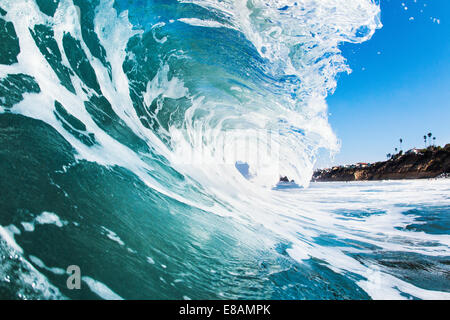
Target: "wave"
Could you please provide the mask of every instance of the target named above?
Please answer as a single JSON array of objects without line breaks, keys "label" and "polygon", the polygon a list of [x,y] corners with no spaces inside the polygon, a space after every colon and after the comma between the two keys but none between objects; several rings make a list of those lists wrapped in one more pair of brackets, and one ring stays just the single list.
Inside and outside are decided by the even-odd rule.
[{"label": "wave", "polygon": [[[79,179],[74,173],[81,167],[90,169],[77,173],[87,178],[98,179],[89,198],[100,207],[88,207],[97,225],[103,200],[112,205],[104,210],[111,213],[116,205],[125,210],[108,197],[102,190],[111,188],[111,195],[126,194],[153,213],[148,216],[161,219],[159,228],[169,228],[163,233],[149,228],[130,241],[142,241],[153,230],[155,246],[150,250],[163,250],[156,244],[168,241],[167,247],[179,246],[192,253],[189,243],[202,243],[210,255],[222,246],[209,242],[214,231],[224,236],[226,243],[236,250],[225,263],[216,257],[201,261],[206,266],[213,262],[236,266],[243,253],[237,244],[244,242],[256,256],[282,243],[281,254],[300,263],[308,259],[320,259],[336,274],[348,275],[357,284],[356,295],[372,294],[370,270],[344,251],[319,244],[315,238],[328,232],[339,238],[348,238],[388,249],[378,237],[368,241],[363,235],[371,221],[351,222],[354,232],[339,225],[339,217],[302,197],[292,198],[272,189],[281,175],[286,175],[303,187],[308,187],[318,153],[324,150],[333,153],[339,150],[339,142],[328,123],[326,97],[336,88],[336,76],[342,72],[351,72],[338,46],[345,42],[360,43],[368,40],[381,25],[379,3],[369,0],[338,1],[334,0],[194,1],[56,0],[1,0],[1,37],[7,40],[0,67],[1,112],[39,120],[48,126],[25,124],[43,131],[54,130],[63,140],[50,133],[38,141],[65,159],[51,174]],[[374,272],[391,291],[393,281],[407,292],[423,297],[433,294],[395,279],[387,273]],[[173,252],[156,253],[201,277],[200,267],[196,270],[185,260],[177,259],[178,249]],[[98,238],[111,228],[98,224]],[[126,289],[112,291],[99,282],[106,291],[126,296]],[[81,206],[82,198],[72,195],[72,205]],[[126,187],[116,180],[117,176],[133,182]],[[197,297],[209,296],[204,284]],[[223,297],[240,296],[228,288]],[[124,212],[125,217],[136,223],[134,213]],[[7,126],[16,121],[25,128],[22,118],[12,118]],[[129,253],[142,254],[144,248],[137,250],[127,247]],[[238,164],[246,164],[248,172],[243,175]],[[34,211],[29,207],[30,214],[37,216],[47,210]],[[65,189],[79,188],[65,180]],[[124,249],[128,242],[121,240],[115,244]],[[443,243],[435,250],[441,253],[446,250]],[[155,259],[144,256],[146,265]],[[183,218],[168,218],[175,212]],[[164,297],[173,297],[174,293],[167,291]],[[101,168],[106,168],[115,174],[111,176]],[[401,250],[393,244],[389,249],[395,251]],[[281,267],[271,266],[269,274]],[[396,218],[397,210],[392,209],[392,219]],[[107,181],[111,186],[102,185],[99,181]],[[125,228],[126,221],[116,228]],[[164,224],[173,223],[173,230]],[[251,240],[260,231],[263,235]],[[213,226],[212,222],[228,226]],[[386,226],[385,232],[395,232]],[[154,274],[164,274],[163,268]]]}]

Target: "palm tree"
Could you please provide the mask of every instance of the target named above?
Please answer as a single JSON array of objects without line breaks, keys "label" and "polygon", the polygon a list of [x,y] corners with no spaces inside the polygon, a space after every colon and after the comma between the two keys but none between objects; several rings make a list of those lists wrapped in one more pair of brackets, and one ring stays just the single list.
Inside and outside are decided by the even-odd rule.
[{"label": "palm tree", "polygon": [[431,132],[427,134],[427,135],[429,139],[428,138],[429,142],[429,145],[431,145],[431,141],[432,133]]},{"label": "palm tree", "polygon": [[403,139],[401,138],[399,139],[400,145],[400,150],[402,150],[402,145]]},{"label": "palm tree", "polygon": [[395,148],[395,152],[397,153],[398,149],[399,148]]},{"label": "palm tree", "polygon": [[427,136],[425,135],[423,137],[424,139],[425,147],[426,149],[426,146]]},{"label": "palm tree", "polygon": [[436,137],[433,137],[433,145],[435,146]]}]

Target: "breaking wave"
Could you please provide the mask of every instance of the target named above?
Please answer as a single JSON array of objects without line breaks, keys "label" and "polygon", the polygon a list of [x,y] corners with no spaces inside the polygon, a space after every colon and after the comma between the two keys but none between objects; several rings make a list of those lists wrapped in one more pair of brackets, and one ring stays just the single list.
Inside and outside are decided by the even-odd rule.
[{"label": "breaking wave", "polygon": [[[336,152],[340,145],[327,121],[326,96],[336,88],[336,74],[350,71],[338,46],[345,42],[359,43],[368,40],[381,25],[379,4],[370,0],[251,0],[219,1],[31,0],[0,0],[0,112],[0,129],[3,194],[1,199],[2,275],[15,285],[1,285],[3,296],[91,298],[359,298],[396,297],[448,297],[449,287],[438,286],[437,279],[412,284],[378,258],[382,251],[403,261],[418,255],[444,275],[448,264],[440,258],[448,253],[449,235],[407,231],[405,227],[414,221],[406,203],[400,208],[389,200],[354,204],[359,194],[338,190],[347,203],[335,206],[326,198],[338,191],[329,186],[317,193],[315,187],[287,192],[273,189],[281,175],[287,175],[302,187],[308,187],[316,157],[320,151]],[[79,264],[87,287],[74,293],[65,287],[66,267]],[[448,207],[448,199],[442,198],[447,184],[441,182],[433,195]],[[426,204],[417,200],[416,204],[426,211]],[[7,259],[12,249],[18,259]],[[30,281],[40,288],[29,290]],[[118,283],[117,274],[128,283]],[[23,271],[11,274],[20,265]]]}]

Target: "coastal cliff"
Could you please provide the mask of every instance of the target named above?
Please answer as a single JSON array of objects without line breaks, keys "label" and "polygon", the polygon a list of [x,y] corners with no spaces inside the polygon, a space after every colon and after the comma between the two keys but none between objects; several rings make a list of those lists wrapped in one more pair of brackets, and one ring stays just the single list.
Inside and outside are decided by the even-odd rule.
[{"label": "coastal cliff", "polygon": [[372,164],[364,163],[360,163],[356,165],[339,166],[328,169],[316,170],[313,175],[312,181],[326,182],[329,181],[352,181],[375,180],[419,179],[426,178],[433,178],[441,176],[447,176],[450,172],[450,143],[443,147],[439,147],[431,146],[425,149],[412,149],[404,153],[401,152],[392,156],[389,160]]}]

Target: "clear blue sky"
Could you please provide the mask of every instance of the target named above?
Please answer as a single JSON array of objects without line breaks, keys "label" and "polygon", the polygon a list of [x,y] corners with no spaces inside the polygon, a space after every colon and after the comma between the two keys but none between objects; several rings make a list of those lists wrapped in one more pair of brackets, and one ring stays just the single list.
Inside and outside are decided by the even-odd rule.
[{"label": "clear blue sky", "polygon": [[444,145],[450,142],[450,0],[381,0],[381,19],[384,27],[377,31],[371,40],[362,44],[344,44],[341,48],[353,71],[350,75],[340,74],[336,92],[328,98],[330,116],[329,120],[342,145],[341,151],[334,159],[333,164],[344,164],[384,160],[387,153],[394,153],[394,148],[399,146],[399,138],[403,138],[404,149],[424,146],[423,137],[425,133],[432,132],[436,137],[437,144]]}]

